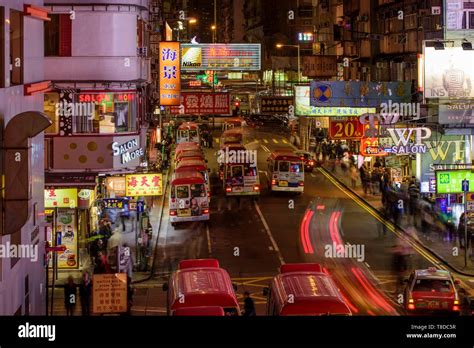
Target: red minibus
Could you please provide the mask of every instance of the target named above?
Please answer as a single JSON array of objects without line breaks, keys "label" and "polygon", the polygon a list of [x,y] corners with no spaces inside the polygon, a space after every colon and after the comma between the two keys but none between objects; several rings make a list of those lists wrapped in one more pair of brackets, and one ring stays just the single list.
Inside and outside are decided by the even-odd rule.
[{"label": "red minibus", "polygon": [[348,316],[352,315],[351,310],[330,275],[325,272],[319,264],[309,263],[303,264],[285,264],[280,267],[280,274],[274,277],[269,288],[264,289],[264,295],[268,296],[267,303],[267,314],[274,316],[311,316],[334,315],[341,315]]},{"label": "red minibus", "polygon": [[163,290],[167,292],[168,296],[167,301],[167,309],[168,315],[176,315],[182,313],[182,310],[190,310],[202,307],[221,307],[226,316],[235,316],[240,315],[240,309],[233,285],[229,275],[226,270],[220,268],[218,260],[214,259],[196,259],[192,260],[184,260],[179,263],[178,270],[173,273],[170,278],[169,283],[163,285]]}]

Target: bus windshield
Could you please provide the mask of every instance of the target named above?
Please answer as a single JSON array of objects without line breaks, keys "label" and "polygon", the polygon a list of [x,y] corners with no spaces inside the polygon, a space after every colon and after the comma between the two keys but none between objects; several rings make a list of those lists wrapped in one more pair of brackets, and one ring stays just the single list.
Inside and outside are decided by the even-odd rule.
[{"label": "bus windshield", "polygon": [[302,164],[303,163],[299,162],[279,161],[278,166],[278,170],[281,172],[300,173],[303,171]]}]

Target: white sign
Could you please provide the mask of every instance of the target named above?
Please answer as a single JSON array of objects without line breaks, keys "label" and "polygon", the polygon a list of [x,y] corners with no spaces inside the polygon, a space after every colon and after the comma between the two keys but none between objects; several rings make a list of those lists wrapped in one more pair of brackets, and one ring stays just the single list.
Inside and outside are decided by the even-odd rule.
[{"label": "white sign", "polygon": [[113,154],[115,156],[121,156],[121,161],[123,165],[133,160],[144,156],[144,152],[143,148],[139,148],[138,139],[132,139],[127,142],[122,144],[115,142],[112,144]]},{"label": "white sign", "polygon": [[[390,148],[385,150],[387,152],[397,154],[424,153],[427,151],[427,146],[423,144],[423,140],[431,138],[431,129],[424,127],[419,127],[415,128],[386,128],[391,137],[395,145]],[[415,142],[410,142],[410,138],[414,137]]]},{"label": "white sign", "polygon": [[425,69],[424,78],[424,94],[425,98],[474,98],[474,63],[474,50],[463,50],[462,47],[445,47],[444,50],[435,50],[434,47],[425,47],[424,64]]},{"label": "white sign", "polygon": [[441,13],[441,7],[439,6],[432,6],[431,11],[432,9],[432,15],[440,15]]}]

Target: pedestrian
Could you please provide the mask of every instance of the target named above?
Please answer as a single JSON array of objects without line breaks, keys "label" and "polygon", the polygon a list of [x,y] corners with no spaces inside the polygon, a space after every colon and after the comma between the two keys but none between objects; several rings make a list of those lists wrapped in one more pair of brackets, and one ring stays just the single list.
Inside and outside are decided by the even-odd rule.
[{"label": "pedestrian", "polygon": [[111,271],[110,266],[108,262],[106,253],[102,251],[98,253],[97,267],[97,271],[96,273],[100,274],[104,274],[111,273]]},{"label": "pedestrian", "polygon": [[69,316],[74,316],[75,304],[76,306],[77,289],[76,285],[72,276],[69,276],[64,288],[64,298],[66,311],[66,315]]},{"label": "pedestrian", "polygon": [[83,275],[82,283],[81,283],[79,291],[80,293],[81,302],[82,314],[84,316],[89,316],[90,314],[90,302],[92,290],[92,284],[89,273],[86,270]]},{"label": "pedestrian", "polygon": [[208,141],[209,148],[213,148],[213,137],[211,132],[209,132]]},{"label": "pedestrian", "polygon": [[354,189],[356,188],[357,176],[357,170],[355,165],[353,164],[351,164],[350,167],[350,175],[351,179],[352,189]]},{"label": "pedestrian", "polygon": [[409,202],[409,212],[412,217],[413,215],[413,219],[416,220],[417,212],[417,206],[420,195],[420,189],[416,183],[416,181],[413,176],[408,188]]},{"label": "pedestrian", "polygon": [[255,305],[253,300],[250,296],[250,292],[246,291],[244,293],[244,316],[256,316]]},{"label": "pedestrian", "polygon": [[367,194],[368,186],[368,176],[367,169],[365,163],[360,167],[359,171],[360,173],[360,177],[364,194]]}]

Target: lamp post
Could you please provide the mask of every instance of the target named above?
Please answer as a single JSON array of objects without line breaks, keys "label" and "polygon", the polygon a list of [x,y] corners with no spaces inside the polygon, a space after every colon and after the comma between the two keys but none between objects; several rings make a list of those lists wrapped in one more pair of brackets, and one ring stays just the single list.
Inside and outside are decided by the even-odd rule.
[{"label": "lamp post", "polygon": [[276,44],[277,49],[278,48],[289,47],[293,48],[297,48],[297,55],[298,77],[298,82],[301,82],[300,67],[300,46],[298,45],[292,45]]},{"label": "lamp post", "polygon": [[212,25],[211,27],[212,33],[212,42],[215,43],[216,43],[216,25]]}]

